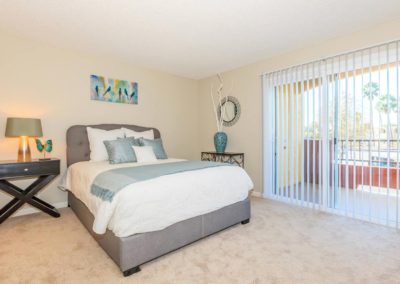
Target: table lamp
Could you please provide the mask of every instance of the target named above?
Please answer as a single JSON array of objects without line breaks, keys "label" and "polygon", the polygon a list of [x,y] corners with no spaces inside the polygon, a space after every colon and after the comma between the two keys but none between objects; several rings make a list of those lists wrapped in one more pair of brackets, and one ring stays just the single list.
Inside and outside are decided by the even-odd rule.
[{"label": "table lamp", "polygon": [[19,141],[18,160],[20,162],[31,161],[31,154],[29,144],[29,137],[40,137],[43,135],[42,131],[41,120],[32,118],[18,118],[12,117],[7,119],[5,135],[7,137],[19,137]]}]

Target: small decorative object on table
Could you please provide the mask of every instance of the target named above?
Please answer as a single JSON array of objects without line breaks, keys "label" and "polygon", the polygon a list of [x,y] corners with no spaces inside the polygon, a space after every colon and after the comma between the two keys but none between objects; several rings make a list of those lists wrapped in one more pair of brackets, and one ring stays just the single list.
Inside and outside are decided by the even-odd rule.
[{"label": "small decorative object on table", "polygon": [[27,162],[31,161],[31,153],[29,145],[29,138],[34,137],[40,137],[43,135],[42,130],[41,120],[34,118],[30,118],[8,117],[7,120],[5,135],[7,137],[19,137],[19,141],[18,160],[20,162]]},{"label": "small decorative object on table", "polygon": [[217,75],[219,82],[219,87],[216,94],[217,96],[218,106],[215,102],[213,90],[213,86],[211,86],[211,91],[210,93],[213,105],[214,113],[216,122],[217,130],[214,136],[214,142],[215,148],[217,153],[224,153],[227,145],[228,138],[226,133],[222,131],[224,126],[228,127],[232,126],[237,122],[239,118],[241,113],[241,109],[239,101],[236,98],[229,95],[232,90],[232,86],[229,91],[223,94],[223,90],[224,86],[222,78],[220,74]]},{"label": "small decorative object on table", "polygon": [[210,93],[213,105],[213,108],[216,121],[217,131],[214,136],[214,144],[215,148],[218,153],[224,153],[225,151],[228,139],[227,134],[222,131],[223,129],[223,115],[218,115],[218,113],[226,113],[225,112],[225,105],[222,105],[222,102],[227,99],[227,95],[223,95],[223,82],[222,78],[220,74],[217,74],[218,79],[220,84],[218,89],[217,92],[217,99],[219,102],[218,104],[219,112],[217,111],[217,107],[215,101],[213,91],[213,86],[211,86],[211,91]]},{"label": "small decorative object on table", "polygon": [[50,160],[50,158],[46,158],[46,152],[49,153],[52,151],[53,147],[53,145],[52,140],[47,140],[45,144],[42,144],[41,140],[40,139],[36,139],[36,144],[38,151],[42,153],[43,151],[43,158],[39,159],[39,160],[43,161]]},{"label": "small decorative object on table", "polygon": [[224,152],[226,153],[210,152],[201,152],[201,160],[204,161],[211,161],[228,163],[239,166],[243,168],[244,168],[244,153],[232,153]]},{"label": "small decorative object on table", "polygon": [[214,136],[214,145],[217,153],[224,153],[227,143],[227,134],[224,132],[216,132]]}]

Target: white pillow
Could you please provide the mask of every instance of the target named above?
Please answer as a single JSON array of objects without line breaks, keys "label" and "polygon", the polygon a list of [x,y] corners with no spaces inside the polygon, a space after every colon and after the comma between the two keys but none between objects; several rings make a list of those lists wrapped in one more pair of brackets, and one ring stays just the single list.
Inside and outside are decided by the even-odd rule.
[{"label": "white pillow", "polygon": [[124,132],[126,137],[142,138],[154,140],[154,132],[152,129],[150,130],[139,132],[129,129],[125,128],[121,128]]},{"label": "white pillow", "polygon": [[103,142],[107,140],[115,140],[118,138],[124,138],[124,133],[122,129],[117,129],[109,131],[95,128],[87,127],[88,138],[89,142],[90,150],[90,161],[101,161],[108,160],[108,154],[105,146]]},{"label": "white pillow", "polygon": [[148,162],[157,161],[157,159],[154,153],[153,148],[152,146],[132,146],[135,152],[137,160],[137,162]]}]

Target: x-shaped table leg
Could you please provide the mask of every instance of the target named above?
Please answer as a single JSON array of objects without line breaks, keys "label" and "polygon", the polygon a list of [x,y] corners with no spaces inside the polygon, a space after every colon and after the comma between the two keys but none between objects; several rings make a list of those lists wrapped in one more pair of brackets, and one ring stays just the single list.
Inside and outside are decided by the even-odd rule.
[{"label": "x-shaped table leg", "polygon": [[15,197],[15,198],[3,207],[0,211],[0,224],[10,216],[16,211],[25,203],[29,204],[54,217],[59,217],[60,215],[58,211],[51,205],[40,199],[34,196],[36,194],[44,187],[56,177],[55,175],[44,175],[46,176],[41,176],[27,188],[28,189],[23,190],[11,183],[6,180],[0,180],[0,189],[6,192]]}]

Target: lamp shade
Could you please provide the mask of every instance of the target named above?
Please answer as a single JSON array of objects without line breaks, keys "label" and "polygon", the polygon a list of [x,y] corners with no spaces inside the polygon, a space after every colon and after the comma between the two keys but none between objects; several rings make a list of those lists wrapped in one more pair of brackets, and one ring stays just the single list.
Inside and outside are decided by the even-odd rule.
[{"label": "lamp shade", "polygon": [[7,137],[18,137],[22,136],[35,137],[39,137],[43,136],[42,129],[41,121],[40,119],[30,118],[17,118],[11,117],[13,118],[7,118],[7,121],[5,135]]}]

